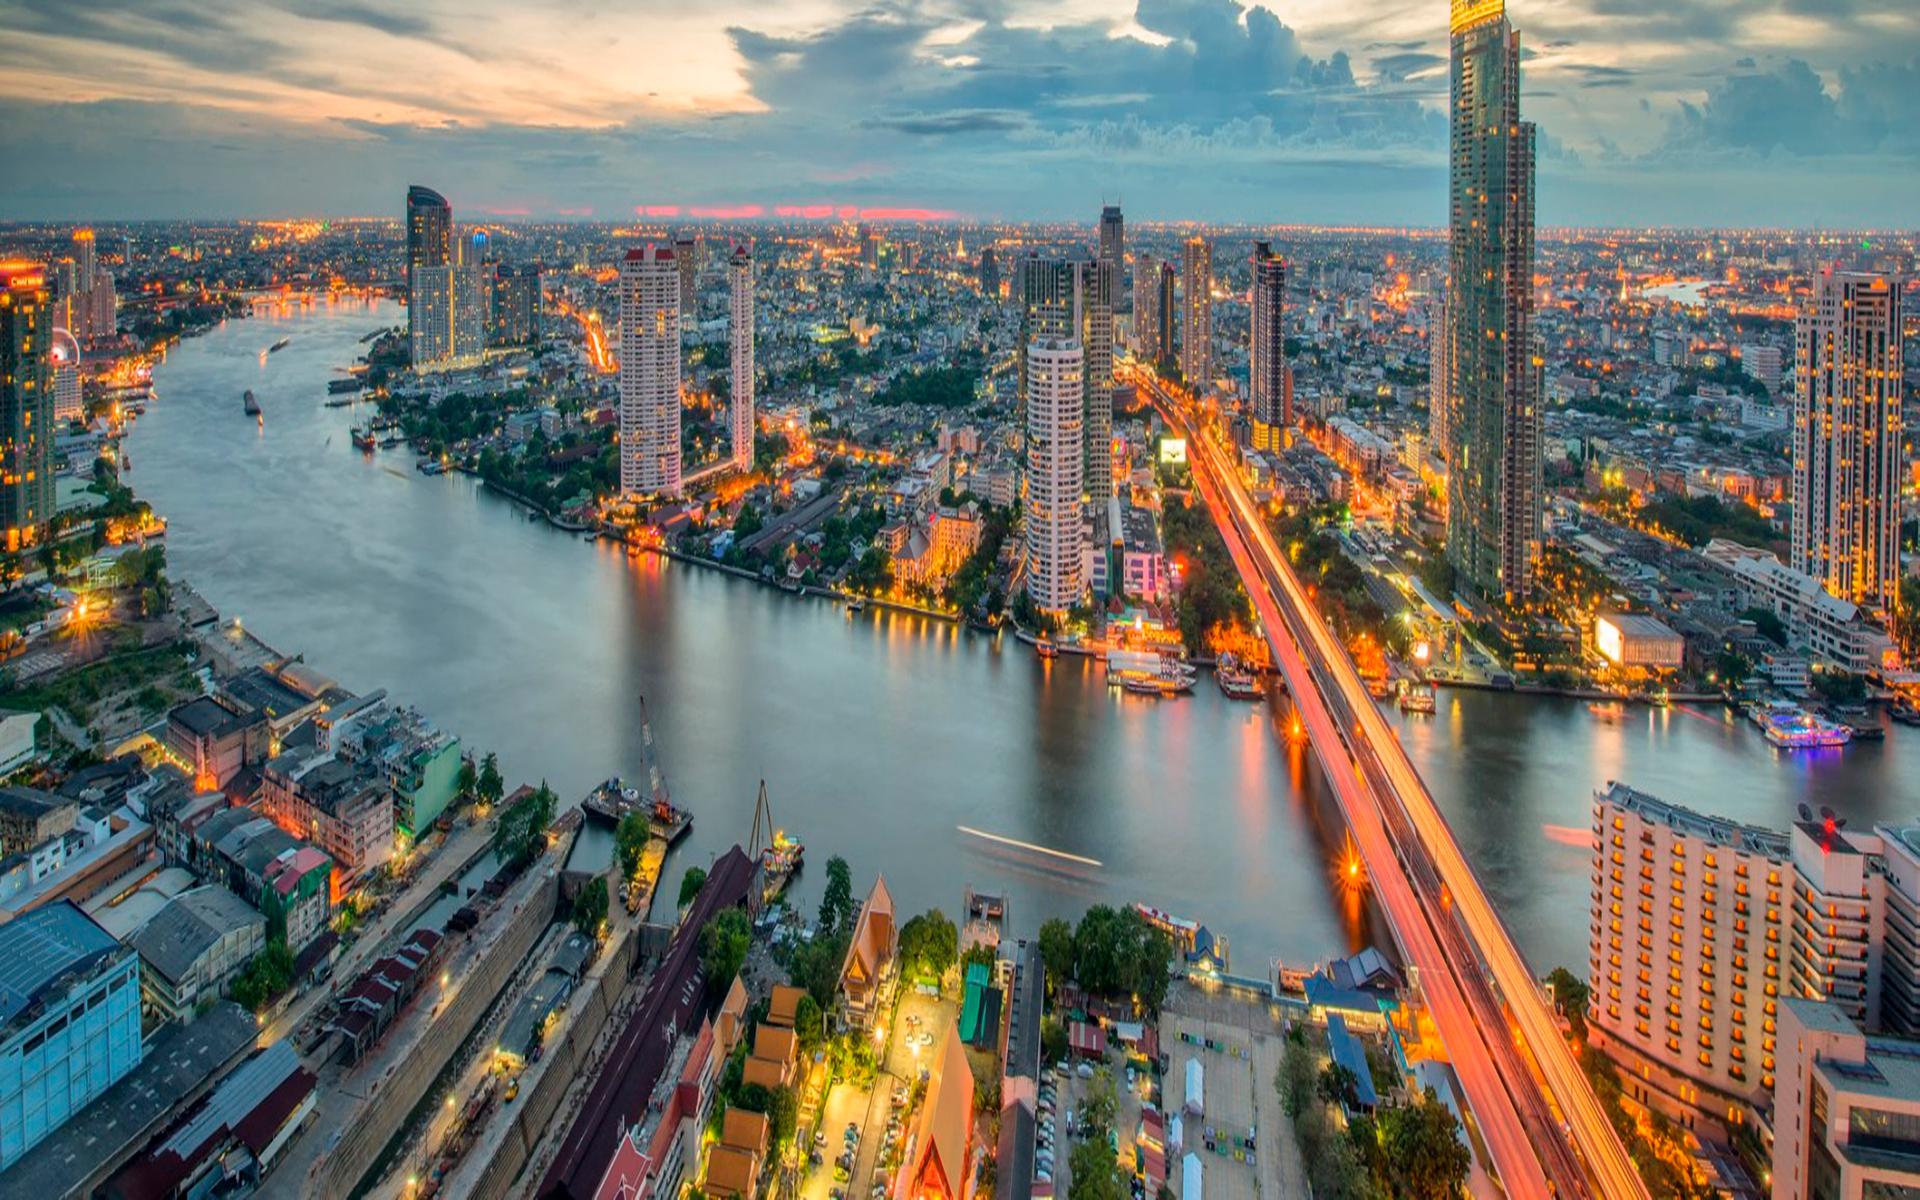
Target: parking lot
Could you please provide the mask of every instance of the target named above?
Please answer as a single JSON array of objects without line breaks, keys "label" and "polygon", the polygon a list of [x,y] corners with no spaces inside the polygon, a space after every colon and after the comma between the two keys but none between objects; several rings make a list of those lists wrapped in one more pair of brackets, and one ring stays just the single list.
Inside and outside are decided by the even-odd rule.
[{"label": "parking lot", "polygon": [[881,1064],[871,1087],[838,1081],[830,1091],[813,1140],[822,1162],[810,1165],[798,1189],[804,1200],[874,1200],[884,1192],[913,1114],[907,1108],[914,1083],[941,1033],[956,1019],[953,1004],[911,991],[899,1000],[887,1039],[880,1052]]},{"label": "parking lot", "polygon": [[[1204,1078],[1203,1115],[1182,1114],[1184,1144],[1180,1156],[1168,1156],[1169,1183],[1177,1194],[1182,1190],[1180,1163],[1187,1151],[1200,1155],[1206,1200],[1251,1200],[1307,1194],[1304,1166],[1274,1086],[1285,1044],[1275,1011],[1263,1001],[1220,989],[1198,990],[1184,985],[1174,988],[1160,1022],[1161,1049],[1168,1060],[1164,1108],[1169,1114],[1180,1112],[1185,1102],[1187,1062],[1200,1061]],[[1251,1137],[1252,1152],[1244,1146]]]}]

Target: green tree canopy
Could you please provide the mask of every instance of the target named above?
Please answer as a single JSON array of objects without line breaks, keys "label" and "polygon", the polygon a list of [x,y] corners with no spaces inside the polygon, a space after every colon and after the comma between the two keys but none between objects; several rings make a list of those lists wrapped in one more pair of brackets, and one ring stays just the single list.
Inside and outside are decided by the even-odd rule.
[{"label": "green tree canopy", "polygon": [[751,926],[744,910],[730,907],[715,915],[702,931],[700,947],[701,963],[710,995],[719,995],[728,987],[743,965],[750,944]]},{"label": "green tree canopy", "polygon": [[1432,1089],[1428,1089],[1417,1103],[1385,1110],[1378,1120],[1387,1180],[1396,1196],[1417,1200],[1455,1200],[1463,1193],[1471,1167],[1471,1153],[1459,1135],[1459,1123],[1450,1110],[1440,1102]]},{"label": "green tree canopy", "polygon": [[605,876],[596,875],[588,881],[575,900],[572,916],[573,924],[579,932],[588,937],[597,937],[599,930],[609,911],[609,899]]},{"label": "green tree canopy", "polygon": [[944,975],[957,959],[958,934],[954,923],[936,908],[908,920],[901,928],[898,939],[898,955],[903,969],[937,977]]},{"label": "green tree canopy", "polygon": [[857,914],[853,898],[850,867],[843,857],[836,855],[829,858],[826,868],[827,882],[818,913],[819,934],[826,935],[850,928]]},{"label": "green tree canopy", "polygon": [[682,909],[692,903],[705,883],[708,874],[702,867],[694,866],[688,868],[684,874],[680,884],[677,903]]}]

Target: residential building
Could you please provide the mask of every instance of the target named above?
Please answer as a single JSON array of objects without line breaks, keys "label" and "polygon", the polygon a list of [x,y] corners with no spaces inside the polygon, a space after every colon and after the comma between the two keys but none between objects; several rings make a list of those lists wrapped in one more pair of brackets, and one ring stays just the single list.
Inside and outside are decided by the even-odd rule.
[{"label": "residential building", "polygon": [[330,734],[331,744],[345,762],[363,765],[384,780],[393,795],[393,827],[404,836],[417,840],[441,815],[457,796],[461,759],[459,739],[437,728],[415,709],[375,703],[345,722],[335,725]]},{"label": "residential building", "polygon": [[266,946],[266,919],[260,910],[223,886],[207,885],[184,892],[170,901],[129,940],[141,958],[141,995],[145,1009],[157,1022],[190,1017],[202,1001],[218,998],[234,976]]},{"label": "residential building", "polygon": [[1790,646],[1805,650],[1814,661],[1857,675],[1880,675],[1897,666],[1898,656],[1887,632],[1869,623],[1860,607],[1827,591],[1818,579],[1786,566],[1769,552],[1717,538],[1701,550],[1704,556],[1731,576],[1743,609],[1760,608],[1774,613],[1780,619]]},{"label": "residential building", "polygon": [[395,829],[393,796],[384,779],[357,764],[328,754],[302,750],[289,751],[268,761],[262,768],[260,811],[289,833],[310,841],[333,860],[337,873],[335,887],[366,877],[393,857]]},{"label": "residential building", "polygon": [[730,291],[730,383],[729,416],[733,464],[738,471],[749,471],[753,468],[756,425],[755,416],[755,271],[751,245],[742,241],[736,245],[729,261]]},{"label": "residential building", "polygon": [[629,497],[678,495],[681,483],[681,382],[680,327],[682,274],[672,249],[651,244],[627,252],[620,269],[619,379],[621,492]]},{"label": "residential building", "polygon": [[25,786],[0,787],[0,857],[28,852],[50,839],[63,835],[74,829],[80,805],[70,799],[36,788]]},{"label": "residential building", "polygon": [[876,881],[862,905],[841,970],[839,991],[850,1023],[864,1027],[878,1011],[884,1000],[896,966],[898,927],[895,905],[882,876],[877,876]]},{"label": "residential building", "polygon": [[1020,315],[1016,347],[1016,428],[1025,434],[1030,385],[1030,347],[1035,339],[1079,339],[1084,328],[1086,299],[1082,264],[1067,258],[1042,258],[1032,254],[1021,260],[1015,282]]},{"label": "residential building", "polygon": [[1182,285],[1184,298],[1180,350],[1180,368],[1188,388],[1198,396],[1209,390],[1212,374],[1212,264],[1211,245],[1197,235],[1183,244]]},{"label": "residential building", "polygon": [[1774,1087],[1776,1002],[1781,991],[1793,867],[1788,837],[1775,831],[1703,815],[1616,783],[1594,797],[1589,962],[1590,999],[1587,1019],[1595,1044],[1618,1062],[1630,1097],[1694,1129],[1698,1120],[1723,1129],[1745,1122],[1752,1110],[1763,1108]]},{"label": "residential building", "polygon": [[1771,392],[1778,392],[1783,378],[1783,356],[1780,347],[1761,343],[1745,343],[1738,348],[1742,371],[1745,375],[1761,383]]},{"label": "residential building", "polygon": [[454,261],[450,274],[451,361],[448,366],[468,366],[479,363],[484,355],[491,322],[492,268],[485,260],[485,235],[477,233],[456,240]]},{"label": "residential building", "polygon": [[37,730],[42,718],[38,712],[13,712],[0,710],[0,777],[6,776],[38,760]]},{"label": "residential building", "polygon": [[1900,576],[1900,492],[1906,466],[1903,442],[1903,348],[1900,287],[1882,275],[1839,273],[1830,269],[1815,275],[1812,307],[1797,323],[1796,395],[1792,439],[1793,493],[1790,566],[1820,581],[1829,593],[1869,609],[1891,610]]},{"label": "residential building", "polygon": [[1001,284],[997,255],[994,247],[990,245],[983,248],[980,255],[978,271],[979,284],[982,294],[990,299],[996,299],[1000,296]]},{"label": "residential building", "polygon": [[408,308],[410,361],[417,367],[440,364],[452,357],[451,322],[453,245],[451,204],[443,196],[426,186],[411,185],[406,196]]},{"label": "residential building", "polygon": [[161,738],[162,745],[191,775],[202,791],[223,787],[244,768],[265,762],[273,742],[265,714],[255,710],[244,710],[232,702],[210,697],[202,697],[178,706],[169,713]]},{"label": "residential building", "polygon": [[1139,282],[1134,305],[1135,352],[1150,365],[1158,365],[1160,361],[1161,330],[1169,315],[1161,309],[1159,283],[1161,262],[1153,256],[1143,254],[1138,256],[1135,277]]},{"label": "residential building", "polygon": [[1252,292],[1250,306],[1249,353],[1250,368],[1249,415],[1253,448],[1261,450],[1278,449],[1282,430],[1292,424],[1284,324],[1286,281],[1286,263],[1266,241],[1257,241],[1251,259]]},{"label": "residential building", "polygon": [[1024,529],[1026,546],[1026,589],[1036,605],[1044,612],[1061,613],[1081,602],[1085,589],[1081,575],[1081,507],[1084,459],[1083,351],[1077,340],[1039,337],[1027,345],[1028,382]]},{"label": "residential building", "polygon": [[1534,245],[1534,125],[1520,119],[1520,41],[1507,20],[1503,0],[1453,0],[1452,15],[1450,267],[1447,291],[1448,437],[1447,555],[1467,590],[1517,600],[1530,594],[1542,530],[1542,442],[1537,350],[1532,326]]},{"label": "residential building", "polygon": [[0,540],[0,548],[13,553],[40,544],[55,510],[52,456],[54,430],[49,348],[54,342],[43,269],[36,264],[0,263]]},{"label": "residential building", "polygon": [[1124,595],[1157,604],[1168,602],[1170,583],[1161,536],[1152,510],[1138,506],[1120,506],[1117,532],[1121,555],[1118,571]]},{"label": "residential building", "polygon": [[1450,322],[1444,297],[1437,302],[1437,311],[1430,322],[1428,339],[1430,360],[1429,375],[1429,441],[1431,454],[1442,463],[1450,462],[1449,438],[1451,427],[1449,409],[1452,383],[1451,370],[1448,354]]},{"label": "residential building", "polygon": [[56,431],[85,418],[83,394],[79,371],[81,352],[74,335],[67,328],[52,328],[50,332],[49,364],[51,396],[51,415]]},{"label": "residential building", "polygon": [[1113,494],[1112,445],[1114,386],[1113,368],[1115,315],[1120,277],[1116,264],[1103,257],[1081,266],[1085,319],[1082,343],[1084,354],[1084,491],[1099,501]]},{"label": "residential building", "polygon": [[346,891],[344,877],[337,880],[334,861],[315,846],[296,837],[253,809],[237,807],[219,810],[199,820],[183,836],[187,854],[181,863],[200,877],[229,888],[265,913],[270,906],[285,915],[289,945],[298,955],[329,928],[333,907]]},{"label": "residential building", "polygon": [[1149,360],[1157,367],[1171,367],[1175,362],[1175,341],[1178,313],[1175,304],[1175,290],[1176,272],[1172,261],[1160,261],[1158,267],[1157,293],[1154,303],[1157,316],[1154,331],[1157,341],[1150,346]]},{"label": "residential building", "polygon": [[28,1151],[138,1065],[142,1056],[138,956],[106,933],[75,904],[62,900],[0,924],[0,962],[6,965],[5,985],[0,987],[0,1172],[10,1168]]},{"label": "residential building", "polygon": [[1836,1005],[1800,998],[1783,1000],[1780,1021],[1780,1079],[1773,1098],[1772,1200],[1888,1200],[1920,1194],[1920,1042],[1868,1036]]},{"label": "residential building", "polygon": [[1126,277],[1125,223],[1121,207],[1116,204],[1103,206],[1098,225],[1098,257],[1106,266],[1111,275],[1111,293],[1113,306],[1116,311],[1126,308],[1125,300],[1128,293]]},{"label": "residential building", "polygon": [[688,315],[697,314],[697,295],[699,242],[693,233],[683,232],[675,236],[672,245],[672,252],[678,277],[678,297],[681,313]]},{"label": "residential building", "polygon": [[491,264],[490,322],[487,342],[489,346],[505,347],[538,345],[542,333],[543,302],[540,267],[536,264]]}]

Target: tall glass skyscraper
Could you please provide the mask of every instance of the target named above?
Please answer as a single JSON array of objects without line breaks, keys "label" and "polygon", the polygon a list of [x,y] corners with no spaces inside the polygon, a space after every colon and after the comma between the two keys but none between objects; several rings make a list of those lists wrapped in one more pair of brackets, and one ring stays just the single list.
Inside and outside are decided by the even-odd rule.
[{"label": "tall glass skyscraper", "polygon": [[1254,449],[1280,449],[1281,433],[1292,421],[1288,382],[1284,324],[1286,263],[1266,241],[1256,241],[1251,259],[1251,290],[1249,339],[1251,440]]},{"label": "tall glass skyscraper", "polygon": [[1212,268],[1211,245],[1197,235],[1183,244],[1183,273],[1184,317],[1181,333],[1180,368],[1187,387],[1197,395],[1205,394],[1212,382],[1212,311],[1211,302]]},{"label": "tall glass skyscraper", "polygon": [[52,466],[52,402],[50,372],[52,336],[43,268],[35,263],[0,263],[0,469],[0,548],[13,553],[40,543],[55,509]]},{"label": "tall glass skyscraper", "polygon": [[1534,255],[1534,126],[1520,120],[1520,42],[1505,16],[1504,0],[1451,0],[1450,272],[1446,313],[1446,358],[1451,377],[1445,455],[1449,467],[1447,553],[1465,590],[1516,601],[1529,594],[1542,530],[1542,451],[1537,349],[1532,330],[1532,279]]}]

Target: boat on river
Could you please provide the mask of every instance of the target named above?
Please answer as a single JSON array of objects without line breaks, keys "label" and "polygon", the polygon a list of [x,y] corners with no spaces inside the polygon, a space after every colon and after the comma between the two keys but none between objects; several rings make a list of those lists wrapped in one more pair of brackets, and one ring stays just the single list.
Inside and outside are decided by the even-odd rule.
[{"label": "boat on river", "polygon": [[261,409],[254,392],[249,388],[243,395],[243,410],[246,415],[252,417],[261,417]]},{"label": "boat on river", "polygon": [[641,703],[643,755],[647,772],[646,788],[629,786],[617,775],[597,786],[582,803],[581,808],[588,818],[603,824],[616,826],[628,815],[641,814],[648,820],[651,834],[671,846],[690,830],[693,814],[672,804],[659,763],[643,697]]},{"label": "boat on river", "polygon": [[371,453],[376,449],[377,441],[372,431],[366,427],[355,427],[351,432],[351,441],[356,448],[367,453]]},{"label": "boat on river", "polygon": [[1422,682],[1413,684],[1405,689],[1399,697],[1398,706],[1403,713],[1431,715],[1437,711],[1437,702],[1434,688],[1431,684]]},{"label": "boat on river", "polygon": [[762,904],[769,902],[780,895],[803,864],[805,848],[803,843],[774,827],[766,784],[762,779],[756,805],[755,819],[750,844],[750,855],[759,862],[761,869]]},{"label": "boat on river", "polygon": [[1034,642],[1035,654],[1042,659],[1056,659],[1059,653],[1057,645],[1049,638],[1041,637]]},{"label": "boat on river", "polygon": [[1214,673],[1217,685],[1223,694],[1233,700],[1256,701],[1264,697],[1264,691],[1255,672],[1242,664],[1232,652],[1223,652],[1216,664]]},{"label": "boat on river", "polygon": [[290,342],[290,337],[283,337],[272,344],[269,348],[269,353],[275,353],[285,348]]},{"label": "boat on river", "polygon": [[1806,711],[1795,705],[1768,705],[1761,723],[1762,733],[1770,744],[1781,749],[1825,748],[1843,746],[1852,740],[1853,732],[1850,727]]}]

